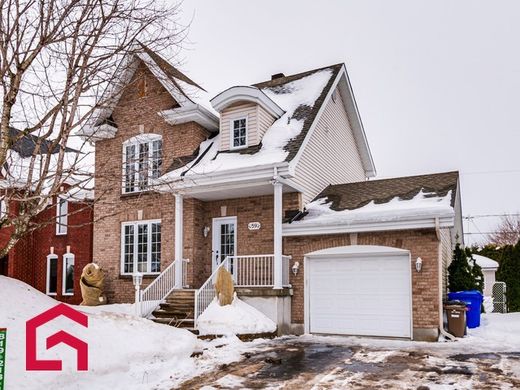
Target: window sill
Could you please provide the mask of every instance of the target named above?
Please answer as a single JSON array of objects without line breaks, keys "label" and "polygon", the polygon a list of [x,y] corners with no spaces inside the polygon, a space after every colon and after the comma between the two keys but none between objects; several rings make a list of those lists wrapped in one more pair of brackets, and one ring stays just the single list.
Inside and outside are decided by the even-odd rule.
[{"label": "window sill", "polygon": [[230,150],[231,151],[235,151],[244,149],[248,148],[248,147],[247,143],[246,145],[234,147],[230,147],[229,151]]},{"label": "window sill", "polygon": [[46,293],[46,295],[51,296],[57,296],[57,293]]},{"label": "window sill", "polygon": [[62,293],[62,296],[74,296],[74,293]]},{"label": "window sill", "polygon": [[144,195],[149,195],[153,193],[155,193],[155,191],[151,190],[144,190],[142,191],[138,191],[126,193],[121,193],[120,198],[122,199],[127,198],[131,198],[138,197]]},{"label": "window sill", "polygon": [[66,233],[56,233],[56,236],[65,236],[68,234]]}]

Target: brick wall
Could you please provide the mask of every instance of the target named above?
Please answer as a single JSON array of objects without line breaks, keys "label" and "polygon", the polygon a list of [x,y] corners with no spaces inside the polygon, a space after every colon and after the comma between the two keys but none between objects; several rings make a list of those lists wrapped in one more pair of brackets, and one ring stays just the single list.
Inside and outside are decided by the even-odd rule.
[{"label": "brick wall", "polygon": [[[66,235],[56,235],[56,227],[55,223],[56,209],[55,205],[48,207],[34,219],[33,223],[38,224],[39,228],[23,237],[8,254],[8,265],[7,276],[20,280],[32,286],[42,292],[46,294],[47,257],[50,253],[50,247],[54,247],[54,252],[58,257],[58,282],[56,299],[73,304],[78,304],[82,301],[79,281],[82,269],[92,259],[93,231],[92,219],[94,213],[90,204],[82,202],[69,202],[68,230]],[[75,256],[74,279],[74,296],[62,296],[63,254],[66,254],[66,246],[70,246],[71,251]],[[12,228],[2,228],[0,232],[0,244],[5,244],[12,232]],[[10,212],[17,213],[17,205],[13,204],[10,208]]]},{"label": "brick wall", "polygon": [[[438,284],[438,241],[434,230],[414,230],[408,231],[361,233],[357,235],[357,245],[376,245],[400,248],[410,250],[411,254],[412,288],[413,328],[438,328],[439,297]],[[304,317],[303,309],[304,289],[304,265],[303,260],[304,254],[318,250],[339,246],[350,245],[350,234],[344,234],[334,235],[290,237],[284,238],[284,254],[292,255],[291,265],[297,261],[301,264],[299,273],[295,276],[291,273],[291,283],[294,289],[294,294],[292,300],[292,323],[303,323]],[[423,261],[422,271],[418,274],[415,269],[415,260],[420,256]]]},{"label": "brick wall", "polygon": [[[95,220],[93,258],[107,272],[106,291],[110,300],[116,302],[126,302],[134,300],[134,288],[130,277],[120,276],[121,240],[121,222],[138,221],[138,210],[142,210],[142,219],[161,219],[162,237],[161,269],[164,269],[174,258],[174,197],[170,194],[144,193],[122,195],[122,145],[124,141],[139,134],[141,124],[145,133],[161,134],[163,142],[163,172],[171,165],[174,158],[192,154],[203,140],[209,136],[209,132],[199,125],[193,122],[173,126],[168,124],[159,116],[157,112],[179,106],[176,102],[141,62],[113,112],[113,118],[118,128],[115,138],[96,142],[96,196],[101,199],[95,204],[94,215]],[[144,285],[148,284],[152,278],[145,278]]]}]

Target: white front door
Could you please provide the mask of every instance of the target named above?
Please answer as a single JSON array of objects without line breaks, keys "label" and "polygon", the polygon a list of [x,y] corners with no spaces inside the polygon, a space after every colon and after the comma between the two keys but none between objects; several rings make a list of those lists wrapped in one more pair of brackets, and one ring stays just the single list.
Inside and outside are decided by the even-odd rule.
[{"label": "white front door", "polygon": [[220,218],[214,218],[212,229],[213,233],[212,248],[212,271],[214,271],[219,264],[228,256],[234,256],[236,252],[237,233],[236,228],[236,217],[224,217]]}]

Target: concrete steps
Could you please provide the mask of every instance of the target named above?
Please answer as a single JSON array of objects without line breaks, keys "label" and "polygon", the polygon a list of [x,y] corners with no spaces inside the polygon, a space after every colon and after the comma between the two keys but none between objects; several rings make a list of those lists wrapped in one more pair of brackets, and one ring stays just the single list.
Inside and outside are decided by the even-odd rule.
[{"label": "concrete steps", "polygon": [[165,303],[161,303],[160,305],[152,314],[155,318],[151,319],[156,323],[183,328],[191,331],[196,334],[198,334],[194,327],[194,309],[195,289],[184,289],[182,290],[175,290],[166,298]]}]

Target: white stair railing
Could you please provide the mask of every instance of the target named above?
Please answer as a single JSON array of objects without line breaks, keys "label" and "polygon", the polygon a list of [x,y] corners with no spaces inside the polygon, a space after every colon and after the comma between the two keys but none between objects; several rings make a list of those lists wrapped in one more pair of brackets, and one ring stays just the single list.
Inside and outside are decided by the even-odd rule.
[{"label": "white stair railing", "polygon": [[229,262],[229,256],[223,261],[222,261],[212,274],[201,287],[195,293],[195,305],[194,316],[195,326],[197,325],[197,321],[199,316],[210,304],[216,296],[214,284],[216,276],[220,268],[224,267],[226,270],[230,271]]},{"label": "white stair railing", "polygon": [[[178,260],[175,260],[148,285],[140,294],[140,300],[136,304],[140,305],[139,311],[142,317],[148,317],[166,298],[176,287],[175,284],[175,266]],[[189,262],[188,260],[182,259],[184,263]],[[187,267],[184,266],[183,269]]]},{"label": "white stair railing", "polygon": [[[270,254],[264,255],[232,256],[228,257],[230,263],[234,281],[237,287],[274,287],[274,255]],[[289,287],[289,264],[291,257],[289,256],[282,256],[282,282],[284,287]]]}]

